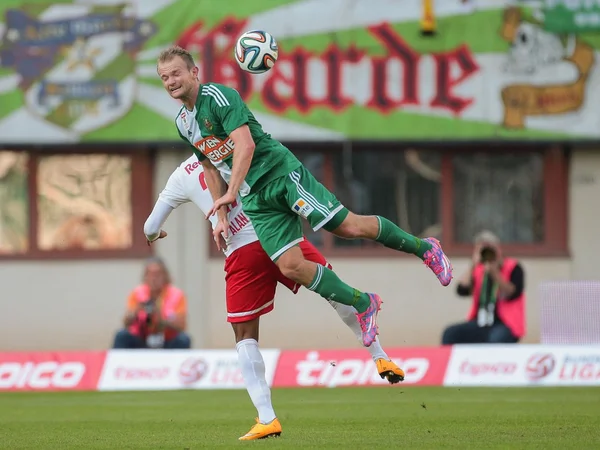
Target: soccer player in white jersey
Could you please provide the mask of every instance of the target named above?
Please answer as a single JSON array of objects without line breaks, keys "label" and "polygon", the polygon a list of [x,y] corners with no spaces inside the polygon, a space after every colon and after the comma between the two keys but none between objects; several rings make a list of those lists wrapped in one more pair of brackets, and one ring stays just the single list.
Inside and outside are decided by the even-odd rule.
[{"label": "soccer player in white jersey", "polygon": [[[265,364],[258,347],[259,325],[260,316],[272,311],[277,282],[282,283],[296,294],[300,285],[284,277],[276,265],[263,250],[251,223],[242,210],[240,199],[229,207],[228,217],[230,226],[225,248],[226,295],[227,319],[232,325],[235,336],[239,365],[250,397],[258,412],[257,423],[239,440],[253,440],[281,434],[281,426],[273,409],[270,390],[265,377]],[[193,154],[175,169],[168,180],[144,226],[144,231],[149,243],[167,236],[161,228],[172,211],[184,203],[192,202],[206,214],[213,207],[213,199],[204,179],[203,166]],[[376,339],[368,349],[377,367],[378,373],[392,384],[404,380],[404,372],[390,359]],[[362,332],[353,307],[339,303],[329,301],[344,322],[362,343]],[[305,238],[300,244],[305,258],[324,266],[331,267],[321,253]],[[214,231],[218,220],[216,216],[211,216],[210,220]],[[223,239],[218,234],[215,239]]]}]

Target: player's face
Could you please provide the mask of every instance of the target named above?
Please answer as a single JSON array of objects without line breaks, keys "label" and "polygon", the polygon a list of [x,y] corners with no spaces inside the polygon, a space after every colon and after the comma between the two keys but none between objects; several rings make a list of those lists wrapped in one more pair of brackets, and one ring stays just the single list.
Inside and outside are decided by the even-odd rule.
[{"label": "player's face", "polygon": [[189,69],[184,60],[178,56],[170,60],[159,64],[158,67],[158,73],[163,83],[163,85],[172,98],[182,100],[190,96],[196,82],[198,71],[196,67]]}]

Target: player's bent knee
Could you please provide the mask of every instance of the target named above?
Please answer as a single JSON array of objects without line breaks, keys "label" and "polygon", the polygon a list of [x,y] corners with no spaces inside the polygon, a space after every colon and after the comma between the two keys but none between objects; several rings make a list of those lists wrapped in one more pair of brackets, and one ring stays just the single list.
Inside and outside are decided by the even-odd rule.
[{"label": "player's bent knee", "polygon": [[283,275],[287,278],[293,281],[297,282],[301,282],[302,273],[301,268],[301,263],[290,262],[286,263],[280,265],[278,264],[280,270]]},{"label": "player's bent knee", "polygon": [[350,212],[346,218],[339,227],[332,232],[339,237],[350,239],[356,239],[365,237],[365,227],[363,223],[367,216],[360,216],[351,212]]},{"label": "player's bent knee", "polygon": [[296,282],[302,283],[302,280],[304,257],[299,247],[292,247],[281,255],[276,264],[284,276]]}]

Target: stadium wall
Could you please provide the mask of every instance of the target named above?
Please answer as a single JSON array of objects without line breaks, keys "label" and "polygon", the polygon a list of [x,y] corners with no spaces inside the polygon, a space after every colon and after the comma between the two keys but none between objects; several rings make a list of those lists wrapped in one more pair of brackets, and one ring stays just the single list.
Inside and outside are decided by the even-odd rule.
[{"label": "stadium wall", "polygon": [[[2,288],[2,312],[0,316],[0,350],[75,350],[108,348],[121,320],[127,295],[141,277],[142,260],[89,261],[0,262],[0,277]],[[442,328],[450,323],[463,320],[470,301],[458,299],[452,289],[441,289],[429,271],[413,259],[370,259],[357,264],[356,260],[331,258],[332,262],[343,278],[352,280],[358,289],[376,288],[385,302],[380,324],[383,344],[389,346],[413,346],[438,345]],[[200,212],[190,205],[185,205],[168,220],[169,238],[157,246],[158,253],[166,259],[177,285],[186,291],[189,299],[189,322],[194,348],[229,348],[233,342],[231,330],[225,321],[223,268],[221,260],[208,260],[207,225]],[[524,342],[535,343],[539,338],[539,316],[538,285],[544,280],[592,280],[598,278],[594,262],[600,251],[600,241],[596,237],[600,224],[600,214],[597,207],[600,196],[600,152],[589,150],[573,150],[569,178],[569,234],[570,256],[562,258],[528,258],[522,260],[526,268],[528,332]],[[306,291],[294,296],[280,288],[275,311],[263,319],[261,341],[265,348],[335,348],[358,347],[357,343],[327,303]],[[171,150],[158,153],[155,178],[155,195],[165,182],[172,169],[185,155]],[[454,259],[455,270],[460,273],[467,267],[468,259]],[[309,311],[311,318],[310,325],[306,319]]]}]

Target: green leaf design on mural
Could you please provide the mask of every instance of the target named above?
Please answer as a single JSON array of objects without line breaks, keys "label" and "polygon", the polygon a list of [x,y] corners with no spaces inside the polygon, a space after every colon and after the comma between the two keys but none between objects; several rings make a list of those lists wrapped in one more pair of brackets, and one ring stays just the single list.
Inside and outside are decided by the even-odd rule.
[{"label": "green leaf design on mural", "polygon": [[[290,111],[286,113],[285,117],[290,120],[343,133],[350,138],[359,139],[373,139],[373,135],[380,139],[393,139],[401,135],[403,139],[421,139],[426,136],[430,139],[447,139],[450,135],[455,138],[466,137],[475,139],[479,138],[484,139],[492,136],[504,138],[523,139],[550,139],[566,137],[567,134],[526,129],[522,130],[507,130],[497,124],[452,118],[423,115],[401,111],[392,112],[386,116],[386,121],[382,122],[380,113],[361,106],[351,106],[345,111],[337,113],[333,119],[331,112],[323,108],[318,108],[306,114],[301,114],[296,111]],[[248,102],[248,106],[253,110],[270,113],[257,98]]]},{"label": "green leaf design on mural", "polygon": [[69,4],[73,3],[72,0],[59,0],[55,1],[43,0],[2,0],[0,3],[0,23],[4,22],[5,12],[10,9],[18,9],[24,11],[32,17],[37,17],[45,10],[54,4]]},{"label": "green leaf design on mural", "polygon": [[[163,85],[161,79],[157,76],[155,77],[138,77],[138,81],[141,83],[147,84],[158,87],[164,90]],[[165,90],[165,96],[169,95],[168,94]]]},{"label": "green leaf design on mural", "polygon": [[118,141],[122,142],[129,141],[176,141],[176,133],[173,120],[168,120],[136,102],[132,107],[129,113],[122,118],[103,128],[95,130],[82,136],[82,141],[88,142],[93,141]]},{"label": "green leaf design on mural", "polygon": [[[202,21],[206,27],[210,28],[222,21],[226,17],[231,16],[242,18],[291,3],[296,0],[271,0],[249,1],[216,1],[178,0],[175,4],[156,13],[151,19],[154,23],[165,24],[177,24],[176,30],[168,27],[161,27],[158,33],[146,43],[145,48],[151,48],[168,44],[178,37],[177,35],[196,22]],[[189,11],[198,11],[198,14],[193,14]]]},{"label": "green leaf design on mural", "polygon": [[0,119],[1,119],[7,116],[24,105],[23,97],[23,93],[20,91],[12,91],[6,93],[0,94]]},{"label": "green leaf design on mural", "polygon": [[[474,53],[505,52],[509,49],[509,44],[501,40],[499,35],[489,33],[490,28],[499,31],[502,24],[503,10],[486,10],[463,16],[451,16],[438,19],[438,32],[435,36],[424,38],[420,35],[420,25],[418,21],[410,21],[392,24],[392,27],[412,49],[419,53],[443,52],[453,50],[466,43]],[[283,51],[291,51],[295,47],[302,47],[313,52],[322,53],[332,42],[344,49],[353,44],[362,49],[367,50],[370,55],[384,55],[384,50],[379,41],[365,28],[354,29],[278,40]]]}]

